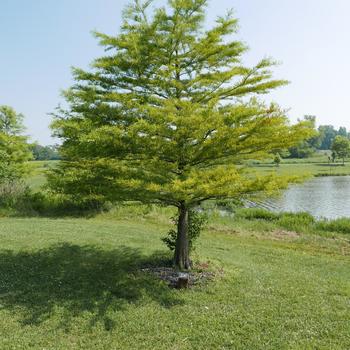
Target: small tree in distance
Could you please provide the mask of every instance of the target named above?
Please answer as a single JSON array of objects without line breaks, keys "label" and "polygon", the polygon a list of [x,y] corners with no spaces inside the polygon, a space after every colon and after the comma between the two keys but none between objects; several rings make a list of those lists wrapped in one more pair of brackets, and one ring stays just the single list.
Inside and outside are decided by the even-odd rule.
[{"label": "small tree in distance", "polygon": [[274,163],[278,168],[280,165],[281,161],[281,157],[278,152],[274,157]]},{"label": "small tree in distance", "polygon": [[237,32],[237,21],[231,14],[218,18],[213,29],[203,30],[207,0],[169,0],[167,7],[157,9],[151,14],[151,1],[133,1],[125,11],[121,33],[116,36],[95,33],[102,46],[106,48],[106,55],[95,60],[90,71],[73,69],[75,85],[64,94],[69,106],[69,110],[58,110],[53,126],[56,136],[62,139],[61,153],[64,159],[49,180],[54,190],[75,197],[83,197],[87,200],[129,200],[178,207],[178,213],[174,264],[181,269],[189,269],[191,265],[188,239],[189,211],[203,201],[211,199],[240,198],[263,191],[273,191],[286,185],[286,179],[270,175],[256,175],[245,164],[246,160],[268,158],[275,149],[285,149],[310,136],[309,121],[303,121],[291,126],[284,112],[275,103],[268,106],[254,97],[286,84],[285,80],[273,80],[270,68],[275,64],[269,59],[263,59],[254,67],[245,67],[241,61],[242,54],[247,50],[246,46],[232,37]]},{"label": "small tree in distance", "polygon": [[341,158],[343,162],[343,165],[345,165],[345,158],[349,157],[350,155],[350,142],[348,138],[343,136],[336,136],[331,146],[332,154],[334,159],[334,161],[336,157]]}]

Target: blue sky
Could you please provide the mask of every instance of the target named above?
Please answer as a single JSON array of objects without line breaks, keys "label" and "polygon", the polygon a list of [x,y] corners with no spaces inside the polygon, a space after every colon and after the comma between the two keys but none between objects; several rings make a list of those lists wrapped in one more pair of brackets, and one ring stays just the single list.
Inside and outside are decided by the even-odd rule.
[{"label": "blue sky", "polygon": [[[345,126],[350,130],[350,113],[348,109],[350,74],[350,43],[349,39],[350,29],[350,0],[210,0],[209,4],[208,17],[208,25],[228,8],[233,8],[240,21],[240,31],[237,37],[248,44],[250,51],[245,57],[245,63],[253,64],[265,56],[271,56],[283,64],[275,70],[275,77],[291,80],[291,84],[273,93],[266,99],[275,101],[285,108],[289,108],[290,119],[294,120],[306,114],[317,115],[318,124],[332,124],[337,127]],[[61,102],[60,91],[72,83],[70,71],[71,66],[86,68],[93,59],[101,55],[102,51],[90,33],[93,29],[113,35],[119,31],[121,12],[128,0],[0,0],[0,104],[10,105],[24,114],[27,133],[31,138],[45,144],[53,143],[48,126],[50,118],[47,114],[54,111],[55,107]],[[163,3],[155,0],[155,5]]]}]

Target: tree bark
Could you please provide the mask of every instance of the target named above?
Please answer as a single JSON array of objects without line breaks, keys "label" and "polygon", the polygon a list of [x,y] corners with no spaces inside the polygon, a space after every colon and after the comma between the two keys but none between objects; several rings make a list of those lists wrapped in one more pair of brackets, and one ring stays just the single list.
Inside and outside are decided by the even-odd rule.
[{"label": "tree bark", "polygon": [[174,262],[175,266],[182,270],[188,270],[191,268],[191,264],[189,256],[189,251],[188,228],[188,209],[183,202],[179,208],[179,214],[177,232],[177,238],[175,251],[174,256]]}]

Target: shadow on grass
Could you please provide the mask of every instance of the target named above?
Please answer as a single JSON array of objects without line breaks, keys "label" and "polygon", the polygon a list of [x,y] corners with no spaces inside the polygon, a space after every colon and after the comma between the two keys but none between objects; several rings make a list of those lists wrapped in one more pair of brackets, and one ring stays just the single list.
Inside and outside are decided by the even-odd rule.
[{"label": "shadow on grass", "polygon": [[91,327],[101,321],[107,331],[115,327],[114,322],[108,315],[112,312],[122,310],[130,303],[139,304],[154,301],[166,308],[182,303],[179,297],[167,286],[153,277],[140,271],[141,266],[153,264],[157,265],[162,257],[156,256],[146,259],[136,250],[125,246],[112,251],[106,251],[90,246],[82,246],[63,244],[35,252],[24,252],[0,251],[0,302],[2,309],[13,311],[20,310],[23,324],[38,325],[51,317],[58,310],[64,315],[61,326],[68,329],[76,316],[87,312],[91,314]]}]

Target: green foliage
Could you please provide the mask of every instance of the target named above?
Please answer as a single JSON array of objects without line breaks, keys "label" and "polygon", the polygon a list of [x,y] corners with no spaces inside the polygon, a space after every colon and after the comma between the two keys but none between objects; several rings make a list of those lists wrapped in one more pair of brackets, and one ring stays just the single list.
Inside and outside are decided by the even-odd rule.
[{"label": "green foliage", "polygon": [[[189,212],[188,223],[188,233],[189,247],[190,251],[194,250],[194,245],[195,241],[199,238],[201,232],[207,223],[208,217],[206,213],[191,209]],[[177,230],[172,229],[168,232],[167,236],[162,238],[162,240],[171,251],[175,250],[177,238]],[[178,218],[174,216],[173,220],[175,225],[178,226]]]},{"label": "green foliage", "polygon": [[293,231],[299,231],[303,232],[307,228],[311,227],[315,222],[314,217],[308,213],[304,212],[290,213],[277,213],[260,208],[248,208],[244,209],[238,210],[235,217],[239,219],[254,220],[262,220],[275,223],[280,226],[286,229]]},{"label": "green foliage", "polygon": [[14,208],[18,211],[26,213],[32,213],[37,215],[50,216],[75,216],[93,214],[99,213],[106,209],[108,205],[108,203],[96,200],[80,200],[79,198],[75,198],[47,191],[33,192],[29,191],[22,199],[20,203],[21,207]]},{"label": "green foliage", "polygon": [[318,129],[321,135],[322,141],[320,148],[320,149],[325,150],[329,150],[335,137],[337,136],[337,132],[332,125],[323,125],[318,128]]},{"label": "green foliage", "polygon": [[313,155],[316,150],[330,150],[333,142],[336,136],[341,136],[349,139],[350,135],[345,127],[341,127],[337,130],[331,125],[322,125],[318,127],[316,132],[316,116],[305,116],[304,118],[308,120],[313,124],[314,134],[312,137],[299,143],[298,145],[289,148],[289,158],[307,158]]},{"label": "green foliage", "polygon": [[313,216],[308,213],[304,212],[299,212],[297,213],[282,213],[279,218],[277,222],[278,225],[290,231],[303,232],[311,227],[315,224],[315,220]]},{"label": "green foliage", "polygon": [[277,167],[279,167],[279,166],[281,162],[281,155],[280,157],[279,153],[277,153],[274,158],[274,162]]},{"label": "green foliage", "polygon": [[336,136],[331,146],[332,154],[333,155],[334,153],[334,158],[337,157],[343,159],[343,165],[344,163],[344,159],[350,156],[350,142],[348,138],[343,136]]},{"label": "green foliage", "polygon": [[33,159],[38,161],[47,160],[59,160],[60,158],[57,145],[51,146],[44,146],[40,145],[37,143],[32,143],[34,144],[30,144],[30,148],[33,154]]},{"label": "green foliage", "polygon": [[92,71],[72,70],[76,84],[64,93],[70,109],[58,111],[52,126],[56,135],[63,141],[61,152],[65,160],[54,172],[49,181],[52,188],[60,193],[110,200],[132,200],[191,208],[208,199],[236,198],[261,191],[270,192],[287,185],[286,179],[278,179],[274,175],[260,176],[242,166],[242,160],[267,158],[274,149],[290,147],[311,134],[308,120],[291,126],[283,110],[274,104],[268,106],[254,98],[285,84],[286,80],[273,80],[271,70],[275,62],[265,58],[253,67],[245,67],[240,60],[246,51],[246,46],[233,38],[237,31],[237,20],[230,15],[219,18],[215,26],[207,31],[203,30],[206,1],[200,0],[170,1],[168,8],[157,8],[151,17],[147,3],[135,2],[125,11],[121,33],[117,36],[94,33],[107,53],[93,62]]},{"label": "green foliage", "polygon": [[0,106],[0,184],[6,186],[15,186],[12,184],[22,178],[28,171],[28,167],[26,163],[31,157],[30,153],[28,149],[27,138],[19,134],[23,131],[23,126],[22,121],[23,117],[21,114],[17,114],[11,107],[5,106]]},{"label": "green foliage", "polygon": [[318,129],[320,135],[321,143],[319,149],[323,150],[327,150],[331,149],[332,144],[336,136],[340,136],[344,137],[349,138],[350,134],[347,131],[345,127],[341,127],[337,130],[331,125],[321,125]]},{"label": "green foliage", "polygon": [[333,232],[337,233],[350,234],[350,218],[340,218],[332,220],[328,219],[322,219],[316,220],[311,214],[304,212],[288,213],[277,213],[259,208],[249,208],[247,209],[238,209],[235,215],[235,218],[241,220],[259,220],[273,223],[281,228],[302,233],[320,234],[320,232]]},{"label": "green foliage", "polygon": [[350,234],[350,219],[348,218],[338,218],[340,219],[330,220],[322,220],[318,222],[317,223],[317,229],[319,230],[331,232],[335,232],[347,234]]},{"label": "green foliage", "polygon": [[91,70],[73,69],[75,84],[64,94],[68,105],[68,110],[59,110],[52,125],[55,135],[62,140],[61,154],[64,160],[49,178],[50,188],[59,193],[95,201],[138,201],[179,207],[178,244],[175,250],[174,262],[181,270],[190,268],[186,220],[180,223],[190,210],[204,201],[237,198],[257,192],[272,192],[284,187],[294,179],[277,177],[273,174],[261,176],[242,165],[245,160],[266,158],[277,149],[291,147],[311,135],[310,122],[305,120],[291,126],[285,112],[275,104],[266,105],[256,97],[288,83],[286,81],[273,79],[271,69],[276,63],[265,58],[252,67],[243,66],[242,57],[247,47],[235,38],[237,31],[237,20],[230,15],[218,18],[213,28],[204,31],[206,0],[174,0],[168,2],[168,6],[156,9],[150,14],[151,1],[134,1],[124,12],[121,33],[116,36],[94,33],[107,53],[93,62]]},{"label": "green foliage", "polygon": [[249,220],[256,219],[260,219],[270,221],[274,221],[276,220],[281,216],[277,213],[276,213],[260,208],[243,208],[245,209],[240,209],[236,212],[235,217],[239,219],[245,219]]},{"label": "green foliage", "polygon": [[0,207],[3,208],[9,209],[11,208],[15,208],[19,206],[23,198],[28,192],[29,191],[27,186],[21,181],[16,180],[18,181],[4,181],[0,183]]},{"label": "green foliage", "polygon": [[316,149],[310,146],[310,144],[306,141],[301,141],[297,146],[289,148],[289,158],[308,158],[312,156],[315,153]]},{"label": "green foliage", "polygon": [[335,151],[332,151],[331,153],[330,160],[334,163],[336,160],[337,155]]},{"label": "green foliage", "polygon": [[9,106],[1,105],[0,108],[0,132],[9,135],[18,135],[23,131],[24,131],[23,121],[24,117],[22,114],[16,112],[13,108]]},{"label": "green foliage", "polygon": [[0,184],[0,203],[1,213],[7,213],[16,216],[32,216],[55,217],[80,217],[82,216],[87,217],[94,216],[103,212],[111,210],[111,206],[109,202],[89,201],[82,201],[69,197],[43,190],[36,192],[32,191],[25,183],[18,181],[12,183]]},{"label": "green foliage", "polygon": [[314,116],[305,116],[304,119],[310,123],[310,128],[314,129],[313,130],[313,136],[305,140],[303,140],[296,145],[288,149],[289,153],[289,158],[307,158],[313,155],[320,146],[322,141],[322,137],[321,133],[317,132],[316,127],[316,117]]},{"label": "green foliage", "polygon": [[238,208],[242,208],[244,204],[243,205],[243,201],[237,198],[238,199],[221,200],[217,200],[215,203],[215,207],[221,209],[227,210],[229,212],[235,212]]},{"label": "green foliage", "polygon": [[338,135],[341,136],[348,138],[349,137],[349,133],[348,133],[346,128],[344,127],[340,127],[338,131]]}]

